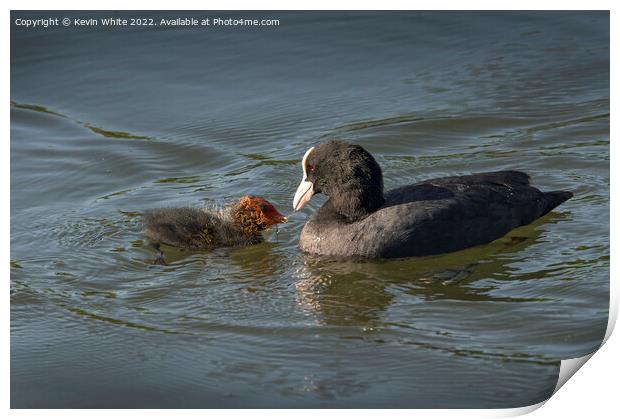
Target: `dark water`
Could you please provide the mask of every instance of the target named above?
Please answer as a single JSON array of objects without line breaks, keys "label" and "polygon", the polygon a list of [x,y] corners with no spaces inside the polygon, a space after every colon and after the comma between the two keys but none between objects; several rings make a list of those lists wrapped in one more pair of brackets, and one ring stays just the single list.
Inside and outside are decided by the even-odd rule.
[{"label": "dark water", "polygon": [[[560,359],[584,355],[599,346],[607,324],[609,284],[609,13],[440,13],[266,13],[238,15],[281,20],[278,27],[160,28],[52,27],[38,30],[12,26],[11,40],[11,407],[514,407],[536,403],[548,397],[555,386]],[[157,206],[224,204],[248,192],[265,196],[286,214],[301,176],[300,159],[309,146],[332,137],[358,142],[374,153],[383,168],[387,188],[438,176],[511,168],[528,171],[537,187],[575,191],[575,197],[532,225],[517,229],[494,243],[443,256],[372,262],[323,260],[300,253],[296,244],[302,224],[323,201],[317,197],[263,244],[254,247],[191,253],[168,249],[169,266],[152,266],[153,253],[140,238],[140,211]],[[113,16],[184,17],[191,13],[83,13],[69,17]],[[12,18],[68,15],[62,13],[13,12]],[[224,12],[204,13],[199,16],[232,16]]]}]

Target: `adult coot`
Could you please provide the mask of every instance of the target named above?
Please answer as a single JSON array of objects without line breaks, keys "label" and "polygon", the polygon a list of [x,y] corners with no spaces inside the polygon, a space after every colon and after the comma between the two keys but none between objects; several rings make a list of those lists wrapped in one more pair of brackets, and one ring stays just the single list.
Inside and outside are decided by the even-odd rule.
[{"label": "adult coot", "polygon": [[384,193],[381,168],[371,154],[362,147],[341,141],[332,140],[309,149],[302,158],[303,177],[294,197],[293,208],[299,211],[314,194],[322,193],[329,198],[305,225],[301,233],[299,244],[302,251],[322,255],[340,257],[360,256],[370,258],[390,258],[429,255],[455,251],[496,240],[515,227],[527,224],[547,213],[573,195],[566,191],[543,192],[529,185],[529,175],[516,171],[503,171],[439,178],[397,188]]},{"label": "adult coot", "polygon": [[228,206],[223,210],[208,211],[203,209],[186,207],[180,208],[166,208],[149,210],[145,212],[143,217],[144,227],[143,233],[148,240],[159,252],[155,263],[165,263],[160,246],[162,244],[191,249],[210,249],[218,247],[234,246],[256,244],[263,240],[262,231],[266,230],[272,226],[286,221],[286,217],[279,213],[272,204],[260,197],[254,196],[244,196],[237,202]]}]

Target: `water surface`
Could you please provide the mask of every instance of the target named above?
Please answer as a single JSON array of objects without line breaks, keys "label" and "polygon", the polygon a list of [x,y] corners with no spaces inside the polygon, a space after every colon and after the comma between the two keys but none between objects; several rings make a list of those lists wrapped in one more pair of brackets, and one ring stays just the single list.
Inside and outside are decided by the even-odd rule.
[{"label": "water surface", "polygon": [[[550,395],[556,383],[560,359],[582,356],[599,346],[607,324],[609,287],[609,13],[497,13],[278,13],[237,13],[237,17],[280,18],[279,27],[161,28],[51,28],[36,30],[11,27],[11,407],[514,407],[537,403]],[[534,224],[516,229],[494,243],[447,255],[389,261],[333,261],[302,254],[296,246],[302,225],[324,200],[317,197],[259,246],[194,253],[167,248],[168,266],[152,266],[154,254],[140,236],[142,210],[164,205],[219,206],[248,193],[263,195],[288,215],[301,173],[299,161],[307,148],[330,137],[359,143],[372,152],[383,167],[386,189],[438,176],[507,169],[525,170],[542,190],[570,189],[576,196]],[[70,17],[141,16],[145,14],[83,12]],[[13,12],[12,17],[66,16],[62,13]],[[189,11],[147,15],[185,18]],[[234,16],[226,11],[194,14]]]}]

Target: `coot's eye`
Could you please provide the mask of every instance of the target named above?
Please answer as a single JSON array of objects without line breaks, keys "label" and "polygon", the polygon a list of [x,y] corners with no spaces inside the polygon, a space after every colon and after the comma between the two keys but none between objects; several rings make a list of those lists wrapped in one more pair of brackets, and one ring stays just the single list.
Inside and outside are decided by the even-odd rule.
[{"label": "coot's eye", "polygon": [[315,168],[315,165],[312,163],[311,165],[310,163],[309,170],[311,173],[314,172]]}]

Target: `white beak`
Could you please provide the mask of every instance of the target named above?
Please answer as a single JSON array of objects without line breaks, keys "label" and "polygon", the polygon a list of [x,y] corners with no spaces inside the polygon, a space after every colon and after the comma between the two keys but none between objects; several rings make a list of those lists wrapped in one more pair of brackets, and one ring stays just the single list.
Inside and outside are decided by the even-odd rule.
[{"label": "white beak", "polygon": [[311,147],[304,155],[302,161],[303,178],[295,194],[293,201],[293,207],[296,211],[300,209],[310,200],[314,193],[313,188],[313,183],[308,181],[307,180],[306,162],[309,155],[315,147]]},{"label": "white beak", "polygon": [[307,182],[304,178],[301,182],[295,194],[293,202],[293,207],[295,211],[299,210],[310,200],[314,193],[313,188],[313,183],[308,181]]}]

